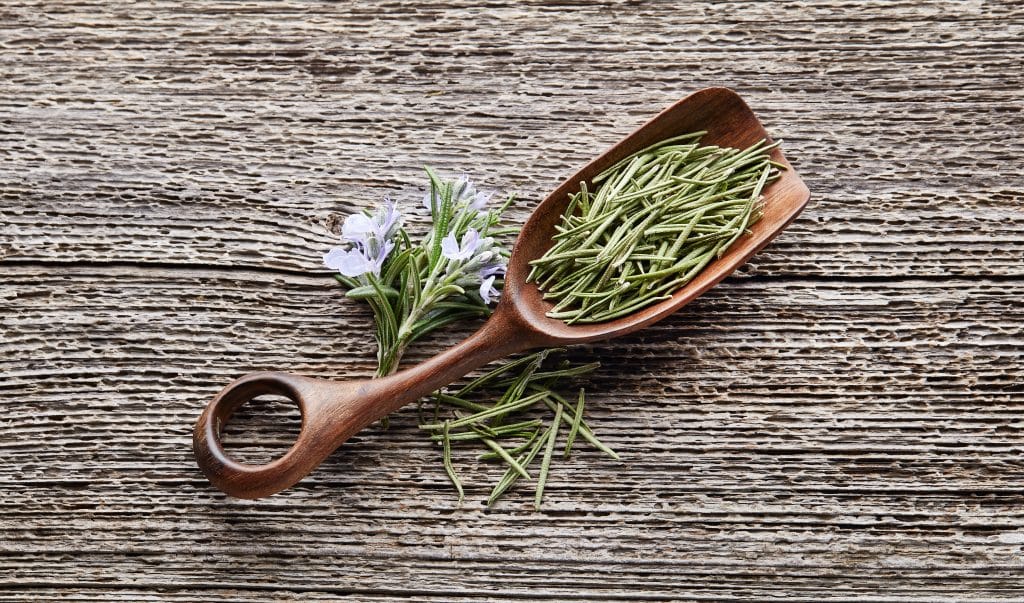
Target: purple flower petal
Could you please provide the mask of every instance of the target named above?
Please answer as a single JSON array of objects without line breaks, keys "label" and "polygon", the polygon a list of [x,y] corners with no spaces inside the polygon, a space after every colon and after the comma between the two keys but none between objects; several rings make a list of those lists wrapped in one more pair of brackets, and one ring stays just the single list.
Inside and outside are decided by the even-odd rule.
[{"label": "purple flower petal", "polygon": [[379,267],[376,267],[374,262],[370,261],[359,248],[355,248],[347,250],[340,248],[332,248],[323,258],[326,267],[336,270],[343,275],[351,277],[357,277],[371,271],[379,272]]},{"label": "purple flower petal", "polygon": [[385,242],[377,257],[368,260],[371,265],[372,272],[377,276],[379,276],[384,262],[389,254],[393,249],[395,245],[393,241],[385,241]]},{"label": "purple flower petal", "polygon": [[506,271],[506,265],[502,262],[498,262],[496,263],[490,264],[483,266],[479,272],[480,279],[484,279],[490,276],[504,276]]},{"label": "purple flower petal", "polygon": [[486,278],[482,281],[479,289],[479,293],[481,298],[485,304],[490,304],[492,300],[496,300],[500,294],[493,286],[496,277],[492,275]]},{"label": "purple flower petal", "polygon": [[341,261],[338,268],[340,273],[346,276],[353,277],[357,277],[372,271],[374,267],[372,262],[357,249],[353,249],[348,251],[346,255]]},{"label": "purple flower petal", "polygon": [[461,200],[466,196],[472,195],[475,191],[473,185],[466,174],[461,174],[453,184],[452,198],[456,203]]},{"label": "purple flower petal", "polygon": [[460,247],[460,252],[464,255],[463,259],[467,259],[474,254],[484,241],[481,239],[478,231],[470,227],[463,236]]},{"label": "purple flower petal", "polygon": [[466,260],[472,257],[483,242],[480,238],[478,231],[471,228],[463,235],[461,243],[457,243],[454,232],[449,233],[442,241],[442,254],[450,260]]},{"label": "purple flower petal", "polygon": [[401,215],[397,208],[396,203],[386,196],[384,206],[377,211],[374,217],[375,233],[379,239],[386,240],[391,238],[395,233],[400,224]]},{"label": "purple flower petal", "polygon": [[485,210],[493,195],[491,192],[477,192],[470,202],[470,207],[480,212]]},{"label": "purple flower petal", "polygon": [[355,213],[346,218],[342,228],[342,237],[349,242],[365,244],[369,236],[375,233],[375,225],[373,221],[363,213]]},{"label": "purple flower petal", "polygon": [[323,262],[326,267],[335,270],[339,270],[340,268],[342,259],[347,256],[347,251],[339,247],[336,247],[329,250],[329,252],[323,256]]},{"label": "purple flower petal", "polygon": [[459,259],[459,246],[454,234],[455,233],[449,233],[442,241],[441,247],[443,256],[449,259]]},{"label": "purple flower petal", "polygon": [[369,216],[362,212],[350,215],[345,219],[342,229],[342,236],[345,241],[351,244],[348,249],[339,247],[331,249],[323,258],[325,266],[337,270],[345,276],[356,277],[371,272],[378,276],[388,256],[395,247],[393,239],[401,227],[401,215],[394,201],[385,196],[384,203]]}]

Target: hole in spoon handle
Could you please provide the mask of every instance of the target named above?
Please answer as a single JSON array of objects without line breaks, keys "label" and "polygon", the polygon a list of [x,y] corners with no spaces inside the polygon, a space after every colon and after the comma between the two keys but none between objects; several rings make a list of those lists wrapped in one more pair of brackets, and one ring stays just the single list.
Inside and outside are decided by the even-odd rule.
[{"label": "hole in spoon handle", "polygon": [[[197,464],[213,485],[228,494],[240,498],[256,498],[278,492],[294,484],[305,476],[335,449],[329,422],[323,412],[324,408],[323,389],[317,380],[279,372],[265,372],[247,375],[230,384],[209,403],[195,426],[193,444]],[[296,441],[284,455],[269,463],[256,465],[239,462],[230,456],[224,448],[221,435],[224,426],[239,407],[254,398],[268,394],[287,397],[297,404],[302,415],[302,426]]]}]

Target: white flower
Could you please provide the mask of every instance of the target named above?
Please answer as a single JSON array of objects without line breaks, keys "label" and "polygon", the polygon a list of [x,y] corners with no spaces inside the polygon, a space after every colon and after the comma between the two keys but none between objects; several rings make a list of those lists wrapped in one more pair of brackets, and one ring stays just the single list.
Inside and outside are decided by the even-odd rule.
[{"label": "white flower", "polygon": [[348,216],[343,224],[342,235],[345,240],[368,247],[372,247],[374,243],[378,243],[391,239],[401,226],[401,216],[397,209],[396,204],[389,198],[385,198],[385,203],[370,216],[360,212]]},{"label": "white flower", "polygon": [[484,212],[493,195],[491,192],[477,192],[473,197],[469,204],[470,207],[479,212]]},{"label": "white flower", "polygon": [[457,242],[454,232],[450,232],[442,241],[442,255],[450,260],[467,260],[472,257],[483,241],[481,239],[477,230],[469,228],[463,236],[461,243]]},{"label": "white flower", "polygon": [[500,292],[493,287],[494,282],[496,277],[494,275],[486,277],[482,282],[479,289],[479,293],[481,298],[485,304],[489,304],[499,296]]},{"label": "white flower", "polygon": [[352,244],[349,249],[333,248],[324,257],[325,266],[337,270],[345,276],[354,277],[370,273],[379,276],[383,263],[395,246],[393,239],[401,227],[401,215],[398,211],[394,202],[386,198],[385,203],[370,216],[362,212],[350,215],[345,220],[342,227],[342,239]]},{"label": "white flower", "polygon": [[324,257],[324,265],[329,268],[336,270],[344,276],[352,277],[356,277],[372,271],[372,262],[357,248],[347,250],[340,248],[332,248]]},{"label": "white flower", "polygon": [[357,277],[369,273],[379,276],[383,263],[394,246],[393,241],[386,241],[380,249],[376,256],[369,256],[363,247],[357,245],[349,249],[333,248],[323,257],[324,265],[329,268],[336,270],[344,276]]},{"label": "white flower", "polygon": [[[467,207],[481,213],[485,212],[487,205],[493,196],[493,192],[478,192],[475,185],[464,173],[451,183],[451,202],[453,208]],[[435,194],[436,190],[432,187],[423,194],[422,206],[432,213],[441,205],[441,197]]]},{"label": "white flower", "polygon": [[347,256],[348,251],[338,247],[336,247],[329,250],[328,253],[323,256],[323,262],[326,267],[339,271],[342,260]]},{"label": "white flower", "polygon": [[368,238],[376,232],[376,226],[371,218],[362,213],[356,213],[348,216],[343,223],[342,232],[342,237],[349,242],[358,243],[365,243]]},{"label": "white flower", "polygon": [[467,197],[472,197],[475,193],[475,188],[473,184],[470,180],[467,174],[462,174],[453,182],[452,197],[456,205]]}]

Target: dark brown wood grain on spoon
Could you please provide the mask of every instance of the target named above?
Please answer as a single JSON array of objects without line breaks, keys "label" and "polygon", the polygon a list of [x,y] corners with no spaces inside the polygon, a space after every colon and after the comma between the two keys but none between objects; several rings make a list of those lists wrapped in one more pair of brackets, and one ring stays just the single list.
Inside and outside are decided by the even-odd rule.
[{"label": "dark brown wood grain on spoon", "polygon": [[[709,264],[701,273],[669,299],[619,319],[602,323],[571,326],[545,315],[551,307],[534,284],[525,282],[531,260],[538,258],[551,246],[556,227],[568,203],[570,193],[618,160],[662,140],[692,131],[707,130],[701,143],[743,148],[769,136],[753,112],[734,91],[724,88],[708,88],[695,93],[674,104],[577,172],[545,198],[528,218],[512,250],[501,301],[482,328],[460,344],[420,364],[381,379],[339,382],[274,372],[248,375],[227,386],[207,407],[195,425],[194,446],[198,466],[216,487],[233,496],[255,498],[278,492],[298,482],[354,433],[397,409],[455,381],[476,368],[507,355],[533,348],[561,346],[610,338],[630,333],[673,313],[722,280],[780,233],[799,213],[809,200],[809,191],[777,147],[771,157],[790,168],[764,191],[764,216],[720,258]],[[263,465],[241,464],[225,453],[220,438],[221,429],[237,407],[256,396],[273,393],[294,399],[302,412],[302,429],[294,445],[279,459]]]}]

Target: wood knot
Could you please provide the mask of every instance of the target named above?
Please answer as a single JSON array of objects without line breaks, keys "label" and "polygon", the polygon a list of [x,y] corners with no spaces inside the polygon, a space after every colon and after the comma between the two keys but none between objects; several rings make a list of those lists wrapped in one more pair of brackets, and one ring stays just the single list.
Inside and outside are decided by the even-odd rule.
[{"label": "wood knot", "polygon": [[325,226],[329,232],[335,235],[340,235],[342,231],[342,227],[344,220],[344,215],[337,213],[330,213],[325,220]]}]

